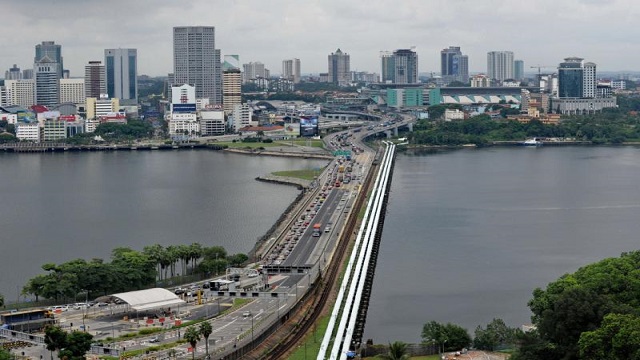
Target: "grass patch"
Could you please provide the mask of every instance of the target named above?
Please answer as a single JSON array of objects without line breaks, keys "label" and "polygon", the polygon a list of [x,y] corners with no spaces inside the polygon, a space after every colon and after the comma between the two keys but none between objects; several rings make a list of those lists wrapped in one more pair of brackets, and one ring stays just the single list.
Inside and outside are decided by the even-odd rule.
[{"label": "grass patch", "polygon": [[302,343],[288,359],[291,360],[296,360],[313,359],[317,357],[324,334],[326,332],[330,316],[324,316],[312,327],[311,331],[307,334]]},{"label": "grass patch", "polygon": [[302,146],[307,146],[319,148],[323,148],[324,144],[322,140],[314,139],[294,139],[292,140],[288,140],[278,141],[279,144],[284,145],[291,146],[293,143],[293,145]]},{"label": "grass patch", "polygon": [[[408,359],[413,360],[440,360],[439,356],[437,355],[431,355],[427,356],[421,356],[411,357]],[[366,359],[371,360],[379,359],[380,358],[374,357],[366,357],[362,359]]]},{"label": "grass patch", "polygon": [[254,142],[217,142],[214,144],[222,146],[228,146],[228,148],[237,149],[258,149],[261,147],[267,148],[271,147],[280,146],[282,145],[275,142],[270,143]]},{"label": "grass patch", "polygon": [[322,173],[322,169],[318,170],[310,169],[305,169],[303,170],[299,170],[283,171],[273,172],[272,174],[276,176],[289,177],[302,179],[311,181]]}]

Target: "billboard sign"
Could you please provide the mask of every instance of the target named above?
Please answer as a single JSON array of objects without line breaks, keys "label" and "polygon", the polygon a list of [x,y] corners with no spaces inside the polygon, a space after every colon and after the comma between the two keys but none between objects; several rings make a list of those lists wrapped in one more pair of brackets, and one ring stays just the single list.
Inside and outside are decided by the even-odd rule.
[{"label": "billboard sign", "polygon": [[300,117],[300,135],[306,137],[312,137],[318,135],[318,117]]},{"label": "billboard sign", "polygon": [[179,104],[172,104],[172,112],[177,113],[195,113],[196,111],[196,105],[195,103],[191,104],[187,103],[183,104],[181,103]]},{"label": "billboard sign", "polygon": [[292,123],[284,123],[284,132],[285,136],[292,137],[296,137],[300,136],[300,123],[296,123],[290,122]]}]

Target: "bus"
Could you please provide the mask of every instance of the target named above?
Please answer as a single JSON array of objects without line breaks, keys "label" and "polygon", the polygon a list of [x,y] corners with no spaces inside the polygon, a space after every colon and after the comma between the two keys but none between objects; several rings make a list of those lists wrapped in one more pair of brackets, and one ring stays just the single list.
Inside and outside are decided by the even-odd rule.
[{"label": "bus", "polygon": [[319,223],[315,223],[313,227],[313,231],[312,236],[315,237],[319,237],[321,234],[321,224]]}]

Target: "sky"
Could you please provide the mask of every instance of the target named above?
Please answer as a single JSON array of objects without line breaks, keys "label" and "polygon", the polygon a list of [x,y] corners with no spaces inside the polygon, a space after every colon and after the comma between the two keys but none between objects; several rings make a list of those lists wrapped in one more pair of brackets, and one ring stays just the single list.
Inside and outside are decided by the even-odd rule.
[{"label": "sky", "polygon": [[530,67],[536,65],[556,67],[565,57],[579,56],[598,65],[598,70],[619,71],[640,71],[640,26],[636,25],[640,14],[640,2],[633,0],[295,0],[0,0],[3,10],[3,35],[0,44],[0,78],[15,62],[21,69],[32,68],[36,44],[51,40],[61,44],[65,68],[71,70],[71,77],[83,77],[85,64],[92,60],[104,60],[104,48],[136,48],[138,52],[138,73],[153,76],[163,76],[173,71],[172,27],[177,26],[216,26],[216,46],[223,54],[239,54],[241,63],[260,61],[275,74],[280,74],[282,59],[300,58],[302,74],[327,72],[327,55],[339,48],[351,56],[351,70],[381,73],[379,51],[415,47],[419,57],[419,73],[440,72],[440,50],[452,46],[460,46],[463,53],[469,56],[470,72],[486,72],[486,52],[508,50],[514,52],[515,58],[525,60],[525,72],[538,72]]}]

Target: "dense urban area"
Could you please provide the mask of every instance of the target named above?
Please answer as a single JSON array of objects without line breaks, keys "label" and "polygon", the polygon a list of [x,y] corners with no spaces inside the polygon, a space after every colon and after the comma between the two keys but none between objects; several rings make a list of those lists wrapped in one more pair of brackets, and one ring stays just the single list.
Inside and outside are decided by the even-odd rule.
[{"label": "dense urban area", "polygon": [[0,83],[0,151],[11,153],[95,151],[129,151],[199,149],[265,155],[325,159],[328,165],[321,169],[275,174],[260,180],[295,184],[303,191],[249,254],[230,254],[218,245],[203,243],[146,246],[142,249],[114,248],[109,259],[75,259],[57,265],[41,258],[43,273],[26,281],[16,302],[0,295],[1,345],[0,360],[38,358],[80,359],[89,356],[107,359],[240,358],[263,359],[287,358],[303,345],[305,360],[309,333],[324,339],[308,351],[319,359],[378,356],[389,359],[407,358],[407,354],[462,359],[482,356],[517,359],[635,359],[640,357],[638,283],[639,251],[591,264],[534,291],[529,304],[533,323],[511,328],[496,313],[492,322],[479,325],[472,333],[457,324],[425,320],[420,344],[393,343],[373,344],[362,338],[369,294],[396,152],[410,149],[503,146],[640,145],[640,97],[637,89],[638,73],[596,72],[597,65],[582,58],[560,54],[555,66],[527,65],[510,51],[487,51],[486,73],[469,73],[469,57],[456,45],[425,56],[440,57],[441,72],[419,72],[417,52],[413,47],[380,52],[380,73],[351,70],[349,54],[341,47],[327,55],[327,72],[305,73],[299,58],[284,59],[277,75],[259,61],[241,62],[239,55],[223,55],[215,46],[214,26],[173,27],[173,70],[165,77],[149,77],[137,65],[138,49],[106,48],[103,55],[87,54],[84,74],[73,74],[63,66],[63,45],[49,40],[35,45],[34,63],[11,66]]}]

